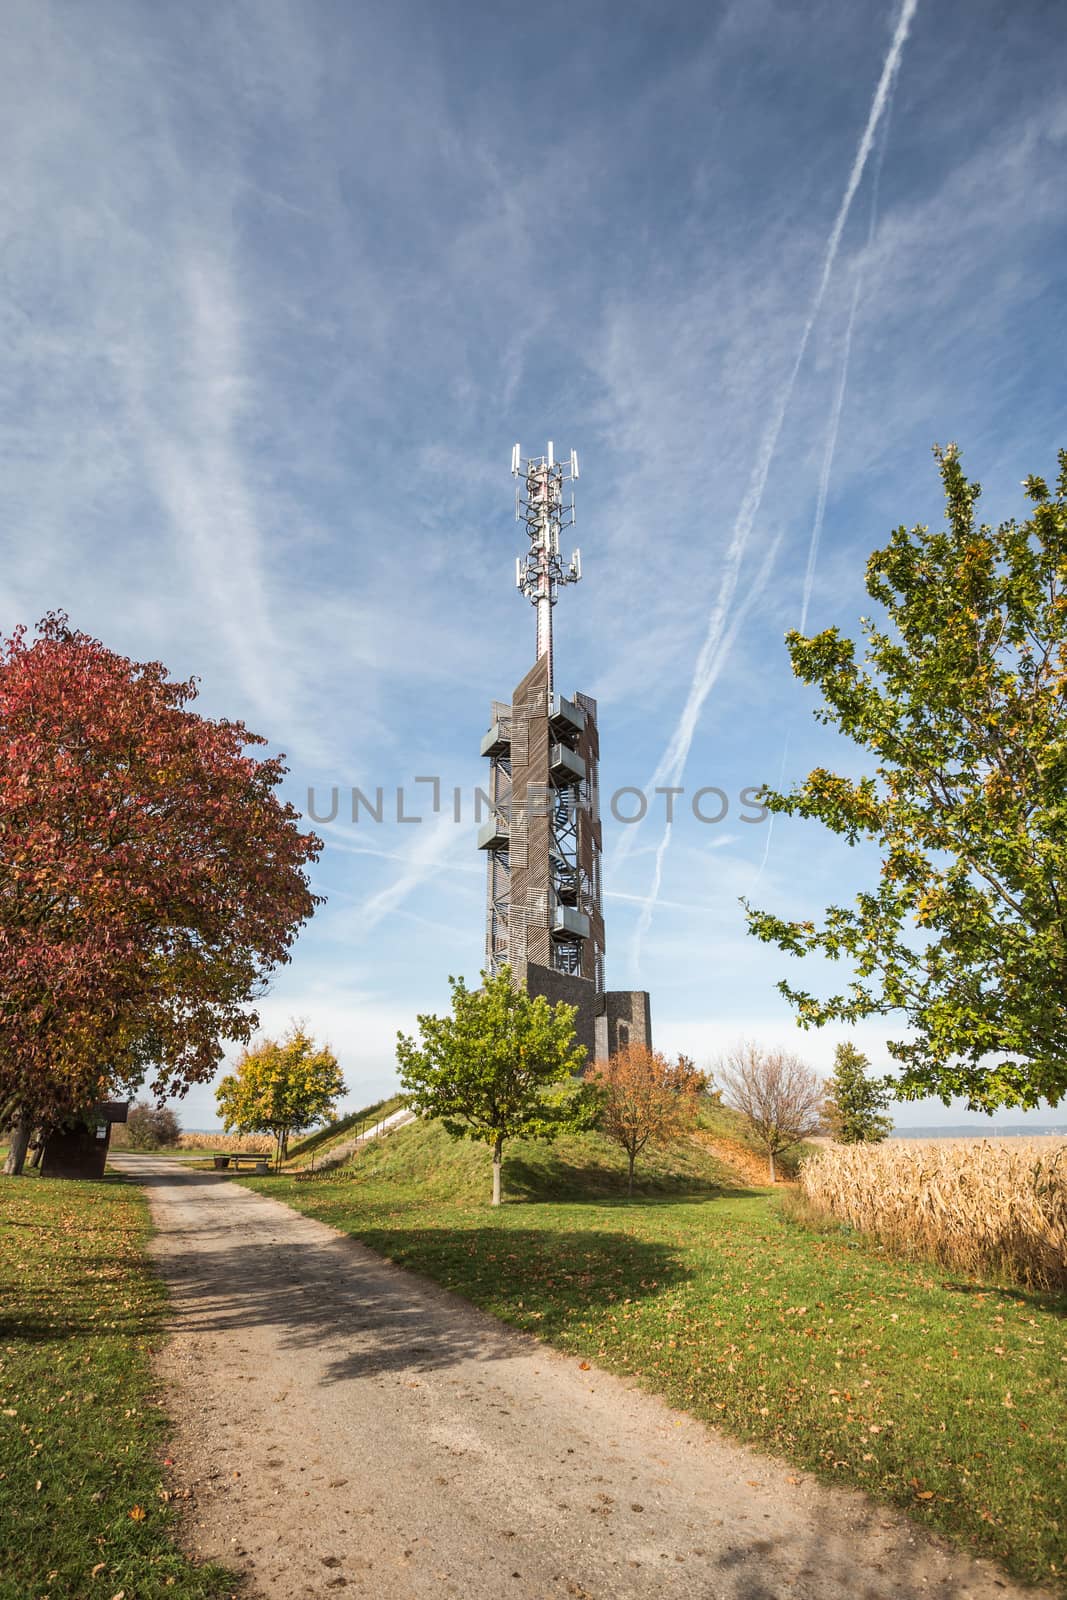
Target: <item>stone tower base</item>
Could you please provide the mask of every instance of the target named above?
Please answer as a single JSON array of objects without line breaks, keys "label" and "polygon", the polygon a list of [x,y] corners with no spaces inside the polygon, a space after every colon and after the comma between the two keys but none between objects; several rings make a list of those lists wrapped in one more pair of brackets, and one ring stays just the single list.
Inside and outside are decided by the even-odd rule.
[{"label": "stone tower base", "polygon": [[650,995],[644,991],[608,991],[598,996],[591,980],[562,973],[547,967],[531,963],[526,968],[527,992],[534,997],[542,995],[553,1004],[563,1001],[576,1007],[575,1029],[577,1042],[585,1048],[588,1064],[605,1059],[631,1043],[652,1046],[650,1006]]}]

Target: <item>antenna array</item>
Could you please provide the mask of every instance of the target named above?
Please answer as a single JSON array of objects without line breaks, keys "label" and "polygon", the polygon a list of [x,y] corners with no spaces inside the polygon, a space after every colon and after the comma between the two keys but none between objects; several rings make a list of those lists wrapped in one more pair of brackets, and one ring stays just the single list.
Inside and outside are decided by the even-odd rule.
[{"label": "antenna array", "polygon": [[577,452],[572,450],[567,463],[555,461],[553,442],[548,442],[546,456],[522,458],[520,444],[513,446],[512,473],[516,480],[516,520],[524,523],[531,543],[527,553],[516,561],[516,581],[518,589],[537,607],[537,657],[547,656],[549,691],[553,686],[552,608],[556,603],[560,586],[578,582],[582,576],[580,551],[575,549],[566,567],[560,553],[560,534],[575,523],[573,487],[568,502],[564,500],[565,487],[579,478]]}]

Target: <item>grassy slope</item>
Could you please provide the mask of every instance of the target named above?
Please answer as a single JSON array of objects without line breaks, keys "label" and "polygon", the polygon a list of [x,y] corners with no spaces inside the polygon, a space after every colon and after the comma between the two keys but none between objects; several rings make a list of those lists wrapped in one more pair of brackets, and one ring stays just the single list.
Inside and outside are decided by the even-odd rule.
[{"label": "grassy slope", "polygon": [[302,1163],[313,1154],[317,1156],[327,1154],[337,1145],[357,1134],[362,1124],[383,1118],[399,1108],[402,1102],[402,1096],[397,1094],[388,1098],[380,1100],[347,1115],[297,1141],[290,1142],[289,1164]]},{"label": "grassy slope", "polygon": [[998,1557],[1025,1579],[1057,1579],[1067,1559],[1060,1490],[1063,1455],[1064,1301],[976,1285],[914,1263],[904,1263],[845,1231],[814,1231],[782,1217],[777,1196],[743,1188],[694,1145],[646,1164],[647,1199],[625,1204],[620,1153],[596,1137],[513,1147],[504,1164],[508,1204],[496,1211],[486,1205],[490,1159],[485,1147],[451,1142],[438,1126],[416,1125],[361,1154],[347,1173],[295,1182],[291,1178],[244,1180],[358,1237],[387,1256],[425,1272],[501,1318],[639,1381],[689,1412],[718,1423],[834,1481],[856,1484],[908,1507],[915,1516]]},{"label": "grassy slope", "polygon": [[[437,1122],[404,1128],[367,1146],[344,1172],[363,1183],[417,1185],[424,1197],[451,1203],[479,1203],[489,1195],[491,1185],[489,1148],[470,1140],[454,1141]],[[554,1142],[514,1141],[505,1146],[504,1189],[509,1200],[535,1200],[551,1198],[620,1198],[626,1191],[625,1159],[617,1147],[598,1134],[563,1137]],[[638,1160],[634,1193],[666,1195],[699,1192],[715,1193],[738,1186],[735,1174],[700,1148],[683,1146],[667,1154],[652,1149]]]},{"label": "grassy slope", "polygon": [[146,1600],[163,1595],[192,1600],[232,1594],[234,1582],[217,1568],[194,1568],[172,1543],[172,1510],[161,1499],[165,1419],[152,1400],[150,1357],[161,1338],[162,1288],[146,1262],[147,1208],[139,1191],[114,1177],[101,1183],[49,1181],[28,1177],[0,1180],[0,1523],[3,1529],[0,1600],[81,1600],[92,1594]]},{"label": "grassy slope", "polygon": [[[738,1172],[758,1187],[769,1182],[768,1157],[751,1133],[749,1124],[741,1113],[724,1106],[706,1102],[699,1115],[698,1134],[710,1148],[732,1163]],[[794,1181],[801,1161],[815,1146],[802,1143],[781,1152],[776,1158],[776,1168],[779,1180]]]}]

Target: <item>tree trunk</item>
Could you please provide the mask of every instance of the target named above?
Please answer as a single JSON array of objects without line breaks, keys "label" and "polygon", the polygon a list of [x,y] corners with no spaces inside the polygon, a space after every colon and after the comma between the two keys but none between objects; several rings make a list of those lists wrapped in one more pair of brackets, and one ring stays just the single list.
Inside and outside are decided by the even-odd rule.
[{"label": "tree trunk", "polygon": [[42,1129],[37,1131],[36,1138],[29,1160],[29,1167],[36,1169],[41,1166],[46,1139],[46,1132]]},{"label": "tree trunk", "polygon": [[504,1140],[502,1135],[498,1135],[493,1148],[492,1169],[492,1204],[497,1207],[501,1202],[501,1187],[502,1153]]},{"label": "tree trunk", "polygon": [[776,1182],[775,1153],[773,1149],[768,1150],[769,1164],[769,1177],[772,1184]]},{"label": "tree trunk", "polygon": [[11,1127],[9,1136],[10,1140],[8,1153],[3,1170],[5,1175],[20,1175],[23,1170],[32,1130],[31,1120],[27,1114],[19,1113]]},{"label": "tree trunk", "polygon": [[635,1153],[631,1151],[628,1154],[628,1188],[627,1190],[628,1198],[632,1198],[634,1176],[635,1158]]}]

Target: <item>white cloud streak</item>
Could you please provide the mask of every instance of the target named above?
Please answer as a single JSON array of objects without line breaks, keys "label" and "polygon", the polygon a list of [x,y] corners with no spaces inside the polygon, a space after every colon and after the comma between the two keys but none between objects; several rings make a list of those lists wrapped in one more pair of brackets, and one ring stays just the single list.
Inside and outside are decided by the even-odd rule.
[{"label": "white cloud streak", "polygon": [[[738,633],[769,581],[783,537],[780,532],[767,549],[756,580],[743,602],[735,612],[707,668],[708,692],[717,680],[726,663]],[[672,824],[668,820],[656,851],[652,886],[644,900],[635,930],[633,942],[633,963],[635,972],[640,969],[643,940],[649,931],[662,884],[663,868],[672,832]]]},{"label": "white cloud streak", "polygon": [[427,881],[443,868],[448,857],[461,847],[467,849],[470,843],[468,831],[459,829],[447,817],[439,820],[435,827],[422,829],[409,855],[405,866],[392,883],[368,897],[359,908],[356,920],[364,934],[371,932]]},{"label": "white cloud streak", "polygon": [[[725,570],[695,665],[686,703],[667,748],[652,777],[651,787],[668,782],[676,785],[683,775],[702,710],[725,662],[724,639],[737,630],[728,623],[739,581],[743,559],[761,503],[785,418],[818,315],[823,304],[845,227],[881,121],[888,104],[918,0],[904,0],[849,176],[826,246],[821,274],[810,306],[790,373],[775,403],[770,424],[765,431],[747,489],[735,522],[725,559]],[[671,835],[667,824],[657,855],[653,883],[635,935],[635,964],[640,952],[640,943],[650,926],[662,877],[662,866]],[[749,605],[759,597],[769,576],[766,561],[749,595]]]},{"label": "white cloud streak", "polygon": [[[863,284],[865,264],[873,245],[878,215],[878,195],[892,108],[892,92],[886,105],[883,134],[872,175],[871,206],[865,253],[856,266],[853,292],[844,336],[839,378],[831,411],[819,480],[816,507],[810,538],[802,591],[802,601],[798,630],[802,635],[806,632],[827,500],[848,378],[854,328]],[[759,885],[768,861],[773,840],[775,816],[771,813],[763,853],[749,893]],[[783,744],[777,788],[781,790],[788,760],[789,740],[788,734]]]},{"label": "white cloud streak", "polygon": [[172,527],[179,554],[189,566],[250,703],[262,717],[277,718],[280,706],[288,727],[297,721],[280,671],[282,651],[267,598],[261,520],[237,435],[251,385],[245,370],[240,310],[226,262],[217,251],[190,249],[180,274],[185,360],[170,392],[176,403],[175,412],[160,418],[145,393],[139,397],[143,447],[155,489]]}]

